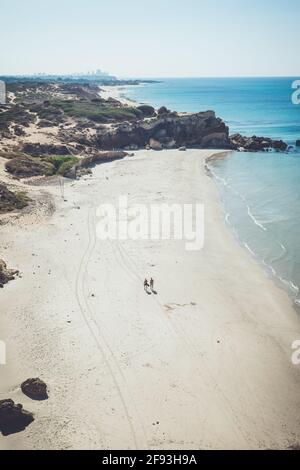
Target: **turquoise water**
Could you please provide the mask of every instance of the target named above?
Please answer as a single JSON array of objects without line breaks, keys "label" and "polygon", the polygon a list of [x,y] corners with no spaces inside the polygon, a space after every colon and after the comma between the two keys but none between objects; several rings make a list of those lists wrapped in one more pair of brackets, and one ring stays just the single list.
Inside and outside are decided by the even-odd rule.
[{"label": "turquoise water", "polygon": [[291,86],[295,78],[211,78],[193,79],[165,79],[159,83],[128,87],[126,91],[127,96],[139,102],[148,103],[156,107],[164,105],[172,110],[194,112],[211,109],[229,125],[231,133],[240,132],[246,135],[261,135],[266,137],[281,138],[289,143],[294,144],[296,139],[300,139],[300,106],[293,105],[291,98],[293,90]]},{"label": "turquoise water", "polygon": [[300,106],[293,105],[291,99],[293,78],[258,78],[228,79],[168,79],[158,83],[129,88],[125,94],[136,101],[152,104],[156,107],[164,105],[173,110],[195,112],[212,108],[228,124],[231,133],[240,132],[245,135],[258,135],[281,139],[294,146],[289,153],[233,153],[222,159],[216,160],[210,165],[220,190],[227,221],[245,247],[250,251],[292,296],[296,303],[300,306],[300,150],[294,147],[296,139],[300,139]]},{"label": "turquoise water", "polygon": [[222,159],[216,160],[211,168],[219,186],[226,214],[226,221],[233,229],[238,237],[247,249],[264,264],[265,268],[287,289],[297,303],[299,302],[300,272],[300,156],[296,154],[264,153],[233,153]]}]

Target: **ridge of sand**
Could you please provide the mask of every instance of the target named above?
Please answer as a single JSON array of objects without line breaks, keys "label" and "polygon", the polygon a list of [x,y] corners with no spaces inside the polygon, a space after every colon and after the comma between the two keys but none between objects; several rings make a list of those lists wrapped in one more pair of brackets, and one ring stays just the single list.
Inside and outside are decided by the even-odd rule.
[{"label": "ridge of sand", "polygon": [[[10,397],[35,413],[36,419],[24,432],[6,437],[0,436],[0,449],[117,449],[221,449],[285,448],[296,443],[300,433],[299,407],[300,368],[291,364],[291,343],[300,337],[300,323],[286,293],[275,286],[256,262],[238,244],[223,222],[217,189],[205,170],[205,160],[214,151],[192,150],[185,151],[137,151],[134,157],[98,166],[93,171],[93,177],[65,183],[63,197],[59,185],[44,187],[53,197],[56,207],[55,214],[36,223],[1,226],[0,240],[6,262],[23,273],[22,279],[11,282],[1,291],[1,334],[7,342],[8,365],[0,368],[0,399]],[[100,241],[95,232],[97,206],[105,202],[116,202],[120,194],[127,195],[130,203],[205,203],[205,245],[200,252],[186,252],[184,241]],[[38,375],[50,385],[50,399],[44,402],[34,402],[23,395],[18,387],[23,380]],[[143,291],[143,278],[154,277],[158,294],[149,296]]]}]

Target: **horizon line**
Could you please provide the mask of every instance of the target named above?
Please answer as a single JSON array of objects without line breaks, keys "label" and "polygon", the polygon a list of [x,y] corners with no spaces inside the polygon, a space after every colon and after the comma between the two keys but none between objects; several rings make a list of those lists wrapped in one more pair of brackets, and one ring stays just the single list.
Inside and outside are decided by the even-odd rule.
[{"label": "horizon line", "polygon": [[[151,79],[191,79],[210,78],[214,79],[218,78],[222,79],[233,78],[294,78],[300,78],[300,73],[297,75],[226,75],[220,76],[214,75],[192,75],[188,76],[184,75],[170,76],[124,76],[112,75],[108,74],[108,79],[126,80]],[[0,74],[1,77],[16,77],[25,78],[29,77],[38,78],[43,78],[43,76],[63,77],[76,76],[78,73],[88,77],[88,73],[75,72],[73,73],[55,73],[35,72],[33,73],[4,74]],[[37,75],[40,73],[44,74],[41,76]],[[78,74],[77,78],[82,78]],[[91,74],[91,78],[93,77]]]}]

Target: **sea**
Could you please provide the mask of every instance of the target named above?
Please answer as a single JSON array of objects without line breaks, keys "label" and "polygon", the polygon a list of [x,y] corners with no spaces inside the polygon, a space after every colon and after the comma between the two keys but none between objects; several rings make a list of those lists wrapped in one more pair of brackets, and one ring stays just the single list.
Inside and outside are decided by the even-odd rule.
[{"label": "sea", "polygon": [[240,152],[232,152],[222,159],[215,159],[209,166],[218,186],[224,212],[224,218],[240,242],[263,266],[279,285],[288,291],[296,305],[300,307],[300,148],[295,146],[296,140],[300,139],[300,105],[293,103],[292,96],[295,91],[292,87],[295,80],[300,77],[277,78],[157,78],[157,82],[128,87],[123,91],[127,97],[137,102],[150,104],[156,107],[165,106],[172,110],[191,112],[214,110],[228,125],[231,133],[239,132],[248,136],[257,135],[286,141],[290,146],[288,151],[283,153],[271,152],[252,153]]}]

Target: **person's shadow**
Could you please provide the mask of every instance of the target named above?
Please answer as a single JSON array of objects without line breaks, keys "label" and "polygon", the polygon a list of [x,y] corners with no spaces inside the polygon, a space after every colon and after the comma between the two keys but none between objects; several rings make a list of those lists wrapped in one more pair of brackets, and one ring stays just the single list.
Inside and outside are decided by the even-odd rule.
[{"label": "person's shadow", "polygon": [[150,295],[151,295],[151,291],[148,290],[148,287],[144,287],[146,288],[144,289],[147,294]]},{"label": "person's shadow", "polygon": [[157,295],[157,291],[152,288],[151,290],[154,295]]}]

